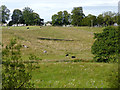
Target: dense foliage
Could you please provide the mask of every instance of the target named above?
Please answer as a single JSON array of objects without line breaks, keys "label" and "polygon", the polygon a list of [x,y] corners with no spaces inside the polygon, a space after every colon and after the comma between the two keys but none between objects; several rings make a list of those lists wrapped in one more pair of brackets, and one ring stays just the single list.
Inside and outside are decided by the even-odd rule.
[{"label": "dense foliage", "polygon": [[20,24],[33,25],[43,25],[43,23],[44,19],[41,19],[39,15],[40,14],[38,14],[32,11],[34,10],[30,9],[32,8],[26,7],[22,10],[24,11],[18,10],[20,9],[15,9],[13,12],[12,17],[11,15],[11,19],[13,20],[9,21],[8,26],[12,26],[14,24],[18,24],[16,25]]},{"label": "dense foliage", "polygon": [[32,25],[33,21],[33,14],[32,16],[33,10],[31,8],[27,7],[26,6],[23,10],[23,17],[25,21],[26,24],[28,25]]},{"label": "dense foliage", "polygon": [[[90,14],[89,13],[86,17],[85,14],[84,15],[83,11],[82,7],[76,7],[72,10],[71,14],[65,14],[61,11],[56,14],[55,13],[52,17],[52,23],[55,27],[56,24],[56,26],[60,25],[58,26],[73,24],[71,25],[78,26],[100,26],[98,27],[103,26],[109,26],[113,25],[118,22],[118,13],[110,12],[112,11],[105,12],[101,14],[100,14],[97,16]],[[67,22],[64,22],[65,19]],[[66,16],[66,20],[65,18]]]},{"label": "dense foliage", "polygon": [[91,14],[89,14],[89,15],[84,18],[83,17],[82,24],[84,26],[95,26],[97,23],[97,17]]},{"label": "dense foliage", "polygon": [[95,37],[94,35],[95,41],[92,47],[92,54],[96,55],[95,56],[94,59],[98,62],[118,62],[118,57],[117,57],[120,52],[119,42],[118,41],[120,38],[120,30],[116,27],[108,27],[104,29],[102,33],[95,33]]},{"label": "dense foliage", "polygon": [[24,23],[23,16],[23,14],[21,10],[17,9],[16,8],[13,12],[12,16],[12,20],[13,24],[17,24]]},{"label": "dense foliage", "polygon": [[2,54],[3,58],[2,56],[2,68],[3,66],[2,73],[2,87],[3,89],[8,88],[29,88],[33,87],[33,85],[30,81],[30,80],[32,77],[28,68],[29,67],[30,69],[30,65],[23,63],[21,56],[20,49],[21,49],[21,45],[17,45],[16,43],[16,39],[12,39],[9,45],[5,47],[7,48],[3,49]]},{"label": "dense foliage", "polygon": [[[71,24],[75,26],[110,26],[115,24],[116,25],[115,23],[118,23],[119,19],[118,21],[119,14],[117,13],[116,13],[109,11],[103,13],[98,15],[99,16],[91,15],[93,14],[89,14],[86,16],[83,12],[83,8],[81,7],[74,7],[72,11],[71,10],[71,14],[69,13],[67,12],[69,11],[63,10],[65,11],[60,11],[56,14],[52,15],[52,25],[54,26],[58,26],[67,25]],[[41,19],[38,13],[34,12],[31,8],[27,7],[26,7],[22,10],[24,11],[18,10],[20,9],[15,9],[13,12],[12,16],[12,20],[11,21],[10,20],[8,25],[18,24],[35,25],[43,25],[44,23],[44,19]],[[4,5],[1,6],[2,10],[2,23],[7,23],[5,22],[9,20],[10,13],[10,10]]]},{"label": "dense foliage", "polygon": [[55,27],[55,25],[58,26],[66,25],[70,24],[70,19],[71,15],[66,11],[61,12],[63,11],[61,11],[59,12],[58,13],[53,15],[52,18],[52,23]]},{"label": "dense foliage", "polygon": [[72,10],[71,14],[72,12],[72,18],[71,16],[72,20],[71,24],[72,22],[72,25],[77,26],[82,26],[82,20],[85,16],[83,12],[83,11],[82,7],[76,7]]}]

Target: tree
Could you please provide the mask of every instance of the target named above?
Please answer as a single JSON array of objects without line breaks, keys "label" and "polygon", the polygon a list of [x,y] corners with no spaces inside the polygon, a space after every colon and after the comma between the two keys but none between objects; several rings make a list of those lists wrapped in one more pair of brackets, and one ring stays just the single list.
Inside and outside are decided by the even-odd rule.
[{"label": "tree", "polygon": [[71,22],[70,23],[71,17],[71,16],[67,11],[63,11],[63,24],[66,25],[70,24]]},{"label": "tree", "polygon": [[30,25],[32,25],[34,20],[33,19],[33,10],[28,7],[25,7],[23,10],[23,16],[25,23],[25,24]]},{"label": "tree", "polygon": [[58,25],[62,26],[63,24],[63,13],[64,12],[60,11],[56,14],[58,14],[58,18],[57,19]]},{"label": "tree", "polygon": [[28,7],[25,7],[23,10],[23,18],[25,22],[25,24],[30,25],[43,25],[44,24],[43,20],[44,22],[44,19],[41,19],[39,15],[40,14],[38,14],[34,12],[33,11],[33,10]]},{"label": "tree", "polygon": [[9,21],[8,26],[12,26],[14,24],[13,21]]},{"label": "tree", "polygon": [[120,39],[120,35],[117,33],[120,33],[119,29],[116,27],[108,27],[104,29],[102,33],[95,33],[94,39],[96,39],[94,43],[91,48],[92,55],[93,54],[96,56],[94,57],[95,61],[100,62],[118,62],[118,58],[117,57],[118,53],[120,53],[119,41],[118,40]]},{"label": "tree", "polygon": [[52,24],[54,25],[63,26],[61,25],[66,25],[70,24],[70,14],[66,11],[59,11],[58,13],[53,15],[52,18]]},{"label": "tree", "polygon": [[9,20],[10,13],[10,10],[4,5],[3,4],[0,8],[2,9],[2,23],[7,23],[5,22]]},{"label": "tree", "polygon": [[13,12],[12,17],[12,22],[15,24],[25,23],[23,21],[23,15],[21,10],[17,9],[16,8]]},{"label": "tree", "polygon": [[106,12],[103,13],[104,21],[105,25],[110,26],[108,25],[113,25],[114,23],[112,18],[115,16],[115,13],[113,13],[110,11]]},{"label": "tree", "polygon": [[118,21],[118,13],[115,13],[113,17],[112,16],[113,23],[117,23]]},{"label": "tree", "polygon": [[83,17],[82,24],[83,25],[88,26],[92,26],[96,25],[97,21],[96,23],[96,16],[95,16],[91,14],[89,14],[89,15],[84,18]]},{"label": "tree", "polygon": [[99,14],[97,18],[97,24],[102,26],[104,22],[104,19],[103,14]]},{"label": "tree", "polygon": [[53,26],[58,25],[58,20],[57,22],[58,16],[59,15],[55,14],[52,16],[52,24],[55,25]]},{"label": "tree", "polygon": [[27,64],[26,66],[22,61],[21,54],[20,50],[21,52],[20,48],[21,50],[21,45],[17,44],[17,43],[16,39],[12,39],[9,45],[7,46],[6,47],[2,52],[2,87],[3,89],[12,88],[10,89],[19,88],[17,89],[24,88],[32,88],[33,86],[33,85],[30,81],[30,79],[33,77],[30,74],[29,69],[27,68],[32,68]]},{"label": "tree", "polygon": [[72,12],[72,18],[71,16],[72,20],[71,24],[72,22],[72,25],[77,26],[81,26],[82,24],[82,20],[85,16],[83,12],[82,7],[76,7],[72,10],[71,14]]}]

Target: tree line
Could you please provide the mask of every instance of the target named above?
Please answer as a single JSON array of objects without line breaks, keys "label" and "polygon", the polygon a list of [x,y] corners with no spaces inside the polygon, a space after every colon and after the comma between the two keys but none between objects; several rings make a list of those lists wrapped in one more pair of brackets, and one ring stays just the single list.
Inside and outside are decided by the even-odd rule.
[{"label": "tree line", "polygon": [[52,17],[52,23],[55,27],[56,25],[58,26],[71,24],[75,26],[96,26],[94,25],[101,26],[108,26],[113,25],[113,24],[118,22],[118,15],[119,17],[118,13],[114,13],[110,11],[102,13],[103,14],[100,14],[97,16],[90,14],[89,13],[86,17],[85,14],[84,15],[83,11],[82,7],[74,7],[70,15],[67,11],[59,11],[56,15],[55,13]]},{"label": "tree line", "polygon": [[[118,13],[110,12],[112,11],[105,12],[101,14],[100,14],[97,16],[90,14],[89,13],[86,17],[85,14],[83,12],[83,8],[81,7],[74,7],[72,11],[71,10],[71,14],[66,11],[65,9],[65,11],[61,11],[57,12],[57,14],[52,15],[51,20],[52,18],[52,24],[53,26],[57,26],[70,25],[70,24],[74,26],[97,26],[95,25],[100,26],[110,26],[114,24],[114,23],[118,23],[118,17],[119,17]],[[43,25],[44,23],[44,19],[41,19],[39,15],[40,14],[35,13],[31,8],[27,7],[26,7],[22,10],[24,11],[18,10],[20,9],[15,9],[13,12],[12,17],[11,15],[11,19],[13,20],[9,21],[8,25],[10,26],[14,24],[18,24],[35,25]],[[4,5],[1,6],[2,12],[2,17],[1,22],[4,23],[9,20],[10,12],[10,10]]]},{"label": "tree line", "polygon": [[[22,11],[18,9],[14,9],[13,13],[11,17],[11,21],[9,21],[8,25],[10,26],[14,24],[18,24],[16,25],[20,24],[33,25],[43,25],[44,23],[43,24],[44,19],[41,19],[38,13],[34,12],[31,8],[27,7],[26,7],[22,10],[24,11]],[[1,21],[3,24],[7,22],[10,18],[9,19],[10,15],[10,10],[4,5],[1,6],[2,17]]]}]

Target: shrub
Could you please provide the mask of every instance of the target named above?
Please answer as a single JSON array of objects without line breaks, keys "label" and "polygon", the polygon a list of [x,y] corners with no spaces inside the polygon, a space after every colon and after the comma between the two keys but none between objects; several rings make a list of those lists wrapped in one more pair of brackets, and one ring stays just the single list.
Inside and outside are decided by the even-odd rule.
[{"label": "shrub", "polygon": [[2,52],[2,57],[3,55],[2,60],[3,58],[2,67],[3,67],[2,72],[2,87],[3,89],[8,88],[29,88],[33,87],[33,85],[30,81],[30,80],[32,77],[28,69],[26,69],[27,64],[26,66],[22,61],[20,50],[21,49],[21,45],[17,45],[16,39],[12,39],[9,45],[7,46],[6,47]]},{"label": "shrub", "polygon": [[98,62],[118,62],[118,60],[117,56],[120,51],[119,44],[119,42],[118,41],[120,37],[119,32],[120,32],[118,28],[114,27],[107,27],[106,29],[105,27],[102,33],[95,33],[94,36],[95,41],[92,46],[91,49],[92,54],[93,54],[95,55],[94,60]]}]

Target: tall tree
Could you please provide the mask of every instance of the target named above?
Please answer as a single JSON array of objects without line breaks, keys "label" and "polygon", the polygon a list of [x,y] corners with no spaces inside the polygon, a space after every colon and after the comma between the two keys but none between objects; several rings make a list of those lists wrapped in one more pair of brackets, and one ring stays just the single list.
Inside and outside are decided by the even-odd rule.
[{"label": "tall tree", "polygon": [[82,24],[82,20],[85,16],[83,12],[83,11],[82,7],[76,7],[72,10],[71,14],[72,12],[72,24],[75,26],[81,26]]},{"label": "tall tree", "polygon": [[33,23],[33,13],[32,15],[33,11],[31,8],[27,7],[26,6],[23,10],[23,16],[24,20],[27,25],[32,25]]},{"label": "tall tree", "polygon": [[61,25],[66,25],[70,24],[70,17],[71,15],[66,11],[59,11],[58,13],[53,15],[52,18],[52,24],[54,25],[63,26]]},{"label": "tall tree", "polygon": [[16,8],[13,12],[12,16],[12,20],[14,24],[24,23],[23,22],[23,15],[21,10],[17,9]]},{"label": "tall tree", "polygon": [[2,9],[2,23],[7,23],[5,22],[9,20],[10,13],[10,10],[4,5],[3,4],[0,8]]}]

